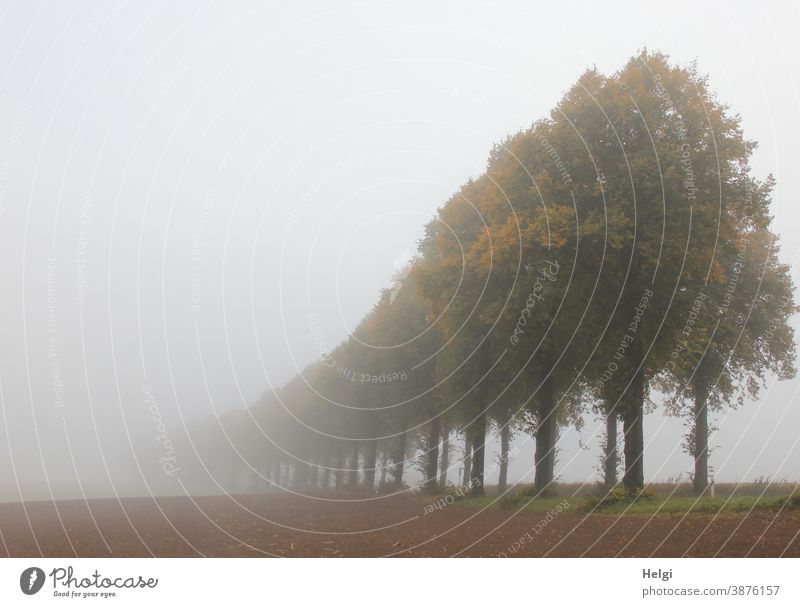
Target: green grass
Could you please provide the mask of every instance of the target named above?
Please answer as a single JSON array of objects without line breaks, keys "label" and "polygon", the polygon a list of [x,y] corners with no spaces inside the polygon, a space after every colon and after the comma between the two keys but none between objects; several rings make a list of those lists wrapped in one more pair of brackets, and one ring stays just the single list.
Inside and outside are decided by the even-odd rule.
[{"label": "green grass", "polygon": [[[799,505],[789,501],[789,496],[778,497],[772,496],[747,496],[726,498],[718,497],[704,497],[699,499],[691,497],[674,497],[652,496],[628,501],[624,501],[611,504],[600,504],[595,512],[605,514],[615,514],[650,515],[656,514],[671,515],[681,515],[689,513],[702,514],[711,514],[745,512],[753,510],[777,510],[782,507],[789,508],[795,508]],[[586,506],[586,511],[590,511],[593,505],[589,502]]]},{"label": "green grass", "polygon": [[533,499],[526,497],[521,497],[514,499],[508,499],[485,496],[479,497],[467,498],[457,502],[456,504],[472,508],[480,509],[488,507],[501,509],[518,510],[521,506],[524,511],[545,513],[554,510],[561,504],[564,511],[575,512],[577,507],[586,502],[586,498],[566,496],[544,497]]},{"label": "green grass", "polygon": [[485,507],[542,513],[552,511],[560,506],[564,512],[585,514],[614,515],[626,514],[631,515],[660,515],[677,516],[689,513],[711,515],[722,513],[737,513],[760,510],[800,509],[800,495],[791,496],[755,496],[705,497],[698,499],[693,497],[679,496],[648,495],[634,499],[604,499],[594,496],[562,496],[534,498],[519,496],[497,500],[493,497],[482,497],[468,498],[455,502],[460,506],[478,509]]}]

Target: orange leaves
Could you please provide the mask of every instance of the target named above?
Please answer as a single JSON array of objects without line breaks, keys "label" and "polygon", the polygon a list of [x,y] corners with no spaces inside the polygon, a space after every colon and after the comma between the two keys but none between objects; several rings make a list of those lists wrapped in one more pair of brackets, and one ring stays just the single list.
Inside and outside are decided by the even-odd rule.
[{"label": "orange leaves", "polygon": [[537,209],[534,220],[526,228],[524,232],[525,241],[528,246],[538,246],[550,251],[563,247],[569,242],[576,239],[578,234],[576,218],[573,208],[557,205]]}]

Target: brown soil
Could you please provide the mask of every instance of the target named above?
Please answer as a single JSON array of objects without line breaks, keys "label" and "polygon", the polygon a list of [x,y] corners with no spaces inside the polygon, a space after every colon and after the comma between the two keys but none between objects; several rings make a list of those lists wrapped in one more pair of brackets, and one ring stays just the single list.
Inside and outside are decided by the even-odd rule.
[{"label": "brown soil", "polygon": [[800,511],[764,511],[716,516],[692,515],[687,517],[590,515],[564,511],[545,523],[545,514],[496,510],[479,511],[453,504],[427,514],[423,498],[411,496],[380,497],[365,501],[280,495],[145,498],[0,504],[0,554],[16,557],[195,556],[496,556],[504,553],[509,556],[609,557],[752,556],[800,556]]}]

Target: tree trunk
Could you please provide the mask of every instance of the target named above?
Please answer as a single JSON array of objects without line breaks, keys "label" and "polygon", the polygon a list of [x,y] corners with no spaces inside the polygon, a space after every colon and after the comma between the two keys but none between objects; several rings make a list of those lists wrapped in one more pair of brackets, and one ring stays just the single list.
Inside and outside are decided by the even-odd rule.
[{"label": "tree trunk", "polygon": [[604,483],[607,488],[611,488],[615,486],[618,480],[617,475],[618,457],[617,448],[617,423],[618,421],[616,412],[606,413],[606,438],[604,460]]},{"label": "tree trunk", "polygon": [[630,491],[637,491],[643,488],[644,484],[643,452],[644,448],[643,428],[644,408],[644,378],[640,342],[636,337],[631,345],[633,362],[638,368],[627,390],[623,421],[625,469],[623,483],[626,489]]},{"label": "tree trunk", "polygon": [[424,488],[426,492],[432,493],[436,492],[437,488],[438,455],[439,451],[438,447],[440,430],[440,420],[435,415],[430,423],[429,434],[426,441],[426,452],[424,456],[425,468],[425,477]]},{"label": "tree trunk", "polygon": [[700,368],[695,371],[694,382],[694,397],[695,401],[694,412],[695,419],[694,428],[694,457],[695,461],[694,486],[694,492],[697,497],[705,493],[708,487],[708,409],[707,405],[708,389],[706,380]]},{"label": "tree trunk", "polygon": [[467,486],[471,477],[472,449],[472,440],[469,429],[468,429],[465,436],[465,445],[464,450],[465,450],[463,462],[464,467],[462,479],[462,485]]},{"label": "tree trunk", "polygon": [[348,477],[347,484],[349,489],[357,489],[359,478],[359,443],[353,440],[351,449],[350,460],[348,470]]},{"label": "tree trunk", "polygon": [[442,432],[442,440],[441,463],[439,475],[439,485],[442,490],[446,489],[447,483],[447,476],[449,465],[449,430],[447,430]]},{"label": "tree trunk", "polygon": [[337,449],[338,453],[336,470],[335,473],[335,490],[340,491],[344,488],[346,461],[345,449],[344,445],[339,445]]},{"label": "tree trunk", "polygon": [[320,475],[319,460],[313,460],[309,465],[309,484],[310,488],[315,489],[319,489],[319,481]]},{"label": "tree trunk", "polygon": [[313,484],[314,488],[319,489],[322,487],[323,469],[326,465],[324,458],[316,458],[313,471]]},{"label": "tree trunk", "polygon": [[500,464],[498,486],[498,493],[502,493],[506,491],[507,487],[507,478],[509,454],[510,442],[510,423],[506,422],[501,429]]},{"label": "tree trunk", "polygon": [[551,368],[548,375],[541,384],[538,411],[535,446],[535,473],[534,490],[537,495],[545,495],[553,488],[555,461],[555,456],[558,428],[556,413],[556,407],[552,375],[553,369]]},{"label": "tree trunk", "polygon": [[[644,487],[644,472],[643,459],[644,441],[643,433],[645,381],[644,372],[644,352],[641,335],[637,329],[637,333],[633,337],[627,353],[636,370],[628,385],[624,398],[623,425],[625,469],[623,477],[623,485],[627,491],[637,492]],[[634,227],[634,238],[631,248],[631,263],[627,291],[627,313],[629,314],[635,310],[639,302],[640,293],[636,292],[635,285],[639,285],[640,261],[636,239],[638,227]]]},{"label": "tree trunk", "polygon": [[485,463],[485,443],[487,416],[483,410],[473,424],[473,453],[470,474],[469,494],[475,496],[481,496],[485,495],[484,485]]},{"label": "tree trunk", "polygon": [[371,439],[367,441],[365,451],[364,474],[364,484],[367,492],[374,492],[375,488],[375,481],[377,461],[377,439]]},{"label": "tree trunk", "polygon": [[397,491],[402,488],[404,469],[405,457],[407,438],[407,433],[404,432],[397,437],[397,442],[393,458],[393,468],[392,472],[393,476],[394,487]]},{"label": "tree trunk", "polygon": [[381,461],[379,486],[382,488],[385,487],[387,470],[388,464],[388,457],[384,448],[381,455]]},{"label": "tree trunk", "polygon": [[333,462],[331,457],[327,455],[325,468],[323,472],[322,484],[322,488],[325,492],[330,489],[331,475],[331,469]]},{"label": "tree trunk", "polygon": [[269,488],[274,489],[278,488],[280,483],[280,462],[273,462],[271,466],[270,473],[270,479]]},{"label": "tree trunk", "polygon": [[308,488],[309,474],[309,464],[302,461],[295,461],[292,466],[294,473],[292,477],[292,487],[300,490]]}]

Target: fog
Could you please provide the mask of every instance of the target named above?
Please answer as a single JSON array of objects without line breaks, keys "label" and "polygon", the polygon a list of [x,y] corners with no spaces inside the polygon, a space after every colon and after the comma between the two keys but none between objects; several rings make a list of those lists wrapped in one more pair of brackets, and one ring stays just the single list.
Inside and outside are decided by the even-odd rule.
[{"label": "fog", "polygon": [[[800,176],[798,72],[797,4],[691,3],[645,6],[631,2],[604,3],[602,8],[581,3],[375,2],[130,2],[4,2],[0,8],[0,242],[2,249],[0,312],[0,500],[184,492],[183,485],[152,464],[167,455],[159,436],[175,434],[191,421],[250,406],[264,393],[282,384],[349,335],[414,251],[426,223],[461,184],[483,172],[491,145],[545,116],[587,66],[613,73],[639,48],[659,49],[681,63],[696,61],[718,95],[741,114],[746,136],[761,143],[753,159],[756,175],[777,177],[773,208],[784,259],[800,279]],[[769,384],[759,400],[714,418],[711,461],[717,479],[735,481],[765,476],[800,480],[798,380]],[[646,416],[647,480],[665,480],[689,472],[692,462],[679,445],[683,423],[656,412]],[[589,415],[584,429],[564,428],[556,474],[564,481],[595,482],[603,423]],[[533,479],[533,440],[520,435],[508,475],[511,481]]]}]

